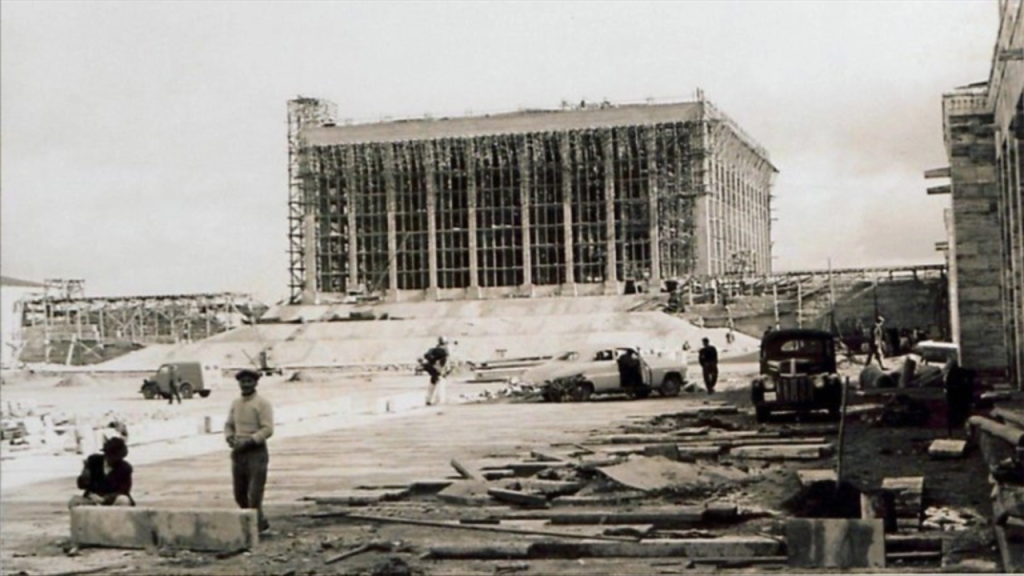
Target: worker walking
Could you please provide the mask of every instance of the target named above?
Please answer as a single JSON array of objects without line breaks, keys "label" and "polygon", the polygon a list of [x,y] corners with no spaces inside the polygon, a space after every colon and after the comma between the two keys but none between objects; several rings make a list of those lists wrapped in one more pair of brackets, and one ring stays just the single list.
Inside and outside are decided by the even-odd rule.
[{"label": "worker walking", "polygon": [[713,394],[718,378],[718,353],[716,348],[710,343],[709,338],[702,338],[703,346],[699,351],[698,360],[702,370],[705,386],[709,394]]},{"label": "worker walking", "polygon": [[248,369],[244,369],[235,374],[242,396],[233,400],[224,429],[226,440],[231,450],[232,474],[235,501],[242,509],[257,509],[260,533],[270,529],[262,510],[262,506],[269,462],[267,440],[273,435],[273,407],[269,401],[255,392],[261,373]]},{"label": "worker walking", "polygon": [[426,406],[443,404],[445,400],[446,377],[448,373],[449,361],[448,340],[442,335],[437,341],[437,345],[429,349],[420,360],[420,364],[430,376],[430,383],[428,387],[426,398]]},{"label": "worker walking", "polygon": [[181,397],[179,389],[180,387],[181,378],[178,371],[174,365],[170,365],[168,375],[168,396],[169,404],[173,404],[175,397],[179,404],[181,404]]},{"label": "worker walking", "polygon": [[872,329],[871,338],[869,344],[869,353],[865,365],[866,366],[870,364],[873,358],[877,357],[879,366],[882,370],[886,370],[883,364],[884,336],[883,326],[885,319],[880,315],[876,317],[876,321]]}]

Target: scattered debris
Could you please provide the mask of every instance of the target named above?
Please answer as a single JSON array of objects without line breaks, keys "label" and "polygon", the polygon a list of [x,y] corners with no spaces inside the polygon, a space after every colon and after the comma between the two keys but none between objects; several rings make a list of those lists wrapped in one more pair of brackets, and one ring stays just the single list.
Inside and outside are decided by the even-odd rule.
[{"label": "scattered debris", "polygon": [[623,463],[601,468],[599,472],[608,478],[624,486],[645,491],[670,491],[674,493],[691,493],[704,492],[748,480],[748,475],[737,468],[708,464],[675,462],[662,457],[633,456]]}]

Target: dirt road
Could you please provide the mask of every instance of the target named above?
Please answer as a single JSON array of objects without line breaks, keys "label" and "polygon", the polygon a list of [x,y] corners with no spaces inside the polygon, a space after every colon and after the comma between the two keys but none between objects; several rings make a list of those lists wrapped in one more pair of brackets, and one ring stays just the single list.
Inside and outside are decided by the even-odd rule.
[{"label": "dirt road", "polygon": [[[419,557],[430,545],[486,542],[521,543],[532,539],[524,536],[475,534],[462,531],[394,525],[348,524],[333,520],[314,520],[304,515],[322,508],[299,499],[370,485],[403,485],[415,480],[452,478],[452,457],[475,470],[485,465],[520,460],[533,449],[584,441],[591,432],[606,433],[709,402],[727,400],[742,409],[738,415],[722,417],[732,425],[755,429],[745,387],[750,365],[726,368],[718,395],[693,394],[671,399],[554,404],[518,402],[454,405],[419,410],[402,415],[352,418],[345,428],[329,429],[338,423],[314,425],[273,438],[266,507],[274,531],[252,552],[224,559],[185,551],[129,551],[90,549],[70,558],[61,551],[69,533],[66,500],[72,492],[70,479],[48,481],[3,493],[2,573],[51,574],[101,568],[104,573],[173,574],[362,574],[390,555],[370,552],[335,564],[325,564],[325,558],[370,541],[401,542],[399,558],[426,574],[500,573],[502,569],[524,574],[641,574],[686,572],[686,559],[647,558],[629,559],[531,560],[527,563],[423,560]],[[944,435],[944,431],[915,429],[879,429],[857,420],[848,431],[851,478],[866,485],[892,475],[925,475],[930,486],[925,503],[984,512],[987,488],[976,457],[960,462],[927,462],[927,440]],[[227,450],[210,445],[213,452],[136,465],[136,497],[143,506],[233,508]],[[803,464],[749,463],[749,469],[765,481],[710,495],[714,499],[759,503],[772,510],[797,491],[794,467],[828,468],[835,465],[831,457]],[[418,514],[451,521],[456,510],[434,501],[397,503]],[[778,533],[778,522],[772,519],[740,528],[746,534]],[[886,571],[921,571],[922,566],[892,566]],[[691,499],[661,500],[672,506],[686,505]],[[767,429],[795,424],[783,417]],[[535,520],[516,525],[539,527]],[[980,548],[990,554],[983,536]],[[924,565],[925,570],[934,571],[938,565]]]}]

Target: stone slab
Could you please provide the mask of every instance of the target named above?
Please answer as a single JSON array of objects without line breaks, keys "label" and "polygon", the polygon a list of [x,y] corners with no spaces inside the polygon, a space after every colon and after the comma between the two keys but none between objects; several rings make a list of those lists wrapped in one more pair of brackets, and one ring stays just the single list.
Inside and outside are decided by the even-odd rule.
[{"label": "stone slab", "polygon": [[885,541],[883,520],[808,519],[789,519],[786,524],[786,541],[789,565],[794,567],[813,568],[885,568]]},{"label": "stone slab", "polygon": [[934,459],[956,459],[963,458],[966,450],[966,441],[962,440],[939,439],[932,442],[928,450],[929,456]]},{"label": "stone slab", "polygon": [[220,509],[199,510],[128,507],[102,507],[82,506],[71,509],[71,539],[77,546],[92,546],[137,549],[142,549],[155,546],[200,551],[229,552],[253,548],[259,541],[257,515],[254,510]]}]

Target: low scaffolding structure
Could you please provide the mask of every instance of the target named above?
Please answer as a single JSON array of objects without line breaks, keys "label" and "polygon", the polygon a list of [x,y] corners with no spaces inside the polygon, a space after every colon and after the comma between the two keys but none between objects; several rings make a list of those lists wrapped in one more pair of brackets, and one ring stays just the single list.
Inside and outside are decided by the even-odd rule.
[{"label": "low scaffolding structure", "polygon": [[24,346],[20,361],[62,362],[66,364],[95,362],[107,359],[111,355],[103,350],[108,347],[130,348],[146,344],[173,343],[203,339],[257,319],[268,308],[248,295],[232,293],[214,293],[113,297],[69,297],[65,290],[48,290],[43,296],[24,302],[22,319]]}]

